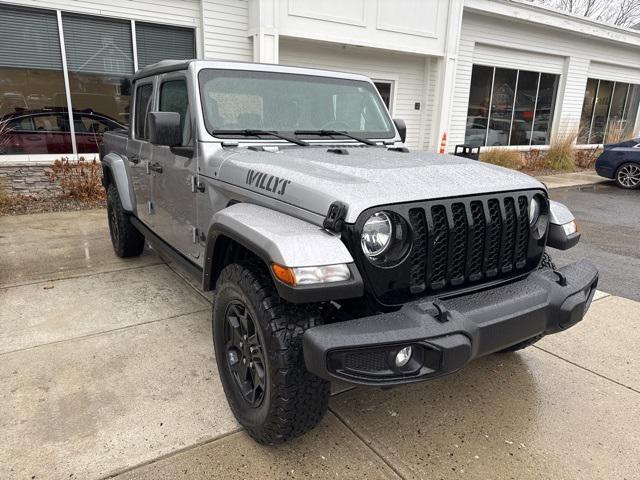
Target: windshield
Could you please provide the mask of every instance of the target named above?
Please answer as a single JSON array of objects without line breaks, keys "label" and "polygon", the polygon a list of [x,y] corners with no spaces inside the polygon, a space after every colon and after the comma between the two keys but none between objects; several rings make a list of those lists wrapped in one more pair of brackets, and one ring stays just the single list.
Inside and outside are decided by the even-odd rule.
[{"label": "windshield", "polygon": [[220,135],[219,131],[224,131],[224,136],[233,135],[234,130],[260,130],[292,133],[305,131],[298,136],[311,137],[314,131],[331,130],[347,132],[368,138],[393,138],[395,133],[386,110],[375,89],[370,83],[362,81],[293,74],[236,70],[203,69],[199,75],[201,98],[207,130],[213,135]]}]

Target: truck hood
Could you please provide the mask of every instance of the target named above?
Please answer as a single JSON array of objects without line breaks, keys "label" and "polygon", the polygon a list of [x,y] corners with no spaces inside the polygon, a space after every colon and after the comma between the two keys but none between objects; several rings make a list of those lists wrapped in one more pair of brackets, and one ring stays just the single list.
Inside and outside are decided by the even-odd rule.
[{"label": "truck hood", "polygon": [[476,161],[450,155],[442,155],[420,151],[407,153],[392,151],[382,147],[342,147],[332,152],[326,145],[300,148],[290,147],[281,148],[276,151],[256,151],[242,148],[231,154],[226,154],[217,174],[219,180],[248,189],[262,195],[266,195],[323,216],[335,200],[345,203],[348,208],[346,222],[353,223],[364,210],[371,207],[399,203],[459,196],[537,188],[545,189],[543,185],[532,177],[515,171]]}]

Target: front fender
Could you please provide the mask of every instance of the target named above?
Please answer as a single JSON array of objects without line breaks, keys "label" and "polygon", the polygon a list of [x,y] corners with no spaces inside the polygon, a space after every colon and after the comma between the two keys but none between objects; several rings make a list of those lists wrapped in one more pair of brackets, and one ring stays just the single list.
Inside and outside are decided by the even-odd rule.
[{"label": "front fender", "polygon": [[216,213],[212,218],[208,228],[203,284],[205,290],[213,289],[217,274],[214,258],[220,258],[215,254],[219,238],[223,236],[230,238],[259,256],[269,267],[273,262],[288,267],[301,267],[340,264],[348,264],[352,272],[352,281],[296,287],[288,286],[273,278],[282,297],[297,303],[359,296],[363,293],[362,281],[350,253],[339,237],[327,232],[321,227],[277,211],[264,207],[247,203],[238,203]]},{"label": "front fender", "polygon": [[116,153],[112,152],[103,157],[102,161],[103,167],[109,169],[112,181],[114,182],[118,190],[121,202],[124,210],[131,213],[135,213],[136,204],[135,195],[132,184],[129,179],[129,173],[126,161],[123,157]]}]

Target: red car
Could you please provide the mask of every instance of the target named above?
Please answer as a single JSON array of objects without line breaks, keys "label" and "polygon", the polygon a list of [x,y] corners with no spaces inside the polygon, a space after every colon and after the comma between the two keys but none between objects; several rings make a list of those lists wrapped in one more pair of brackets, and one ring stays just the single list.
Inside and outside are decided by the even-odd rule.
[{"label": "red car", "polygon": [[[0,119],[0,126],[4,126],[0,139],[0,154],[69,154],[73,152],[68,112],[63,108],[18,111],[4,116]],[[77,153],[96,153],[104,132],[111,130],[127,128],[126,126],[107,116],[90,110],[74,110],[73,115],[77,149]]]}]

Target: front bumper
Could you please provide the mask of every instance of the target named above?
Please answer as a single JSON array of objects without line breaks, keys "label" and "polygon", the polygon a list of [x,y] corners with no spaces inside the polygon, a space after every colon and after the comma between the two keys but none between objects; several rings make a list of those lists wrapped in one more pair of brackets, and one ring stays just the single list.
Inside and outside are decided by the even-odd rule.
[{"label": "front bumper", "polygon": [[[389,386],[427,380],[455,372],[474,358],[498,351],[538,335],[547,335],[567,329],[580,321],[590,306],[598,282],[598,272],[590,262],[583,260],[556,270],[538,270],[528,275],[525,279],[483,291],[444,300],[413,302],[395,312],[315,327],[305,332],[303,339],[304,358],[308,370],[327,380],[338,380],[361,385]],[[407,365],[399,368],[394,364],[395,354],[404,346],[412,346],[413,356]]]}]

